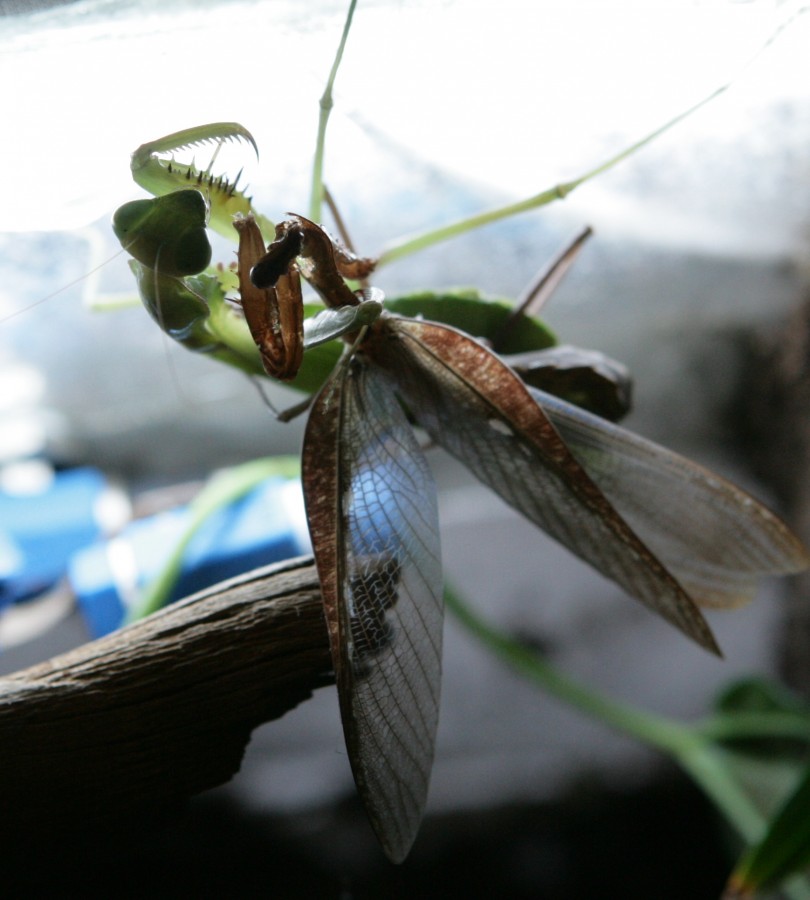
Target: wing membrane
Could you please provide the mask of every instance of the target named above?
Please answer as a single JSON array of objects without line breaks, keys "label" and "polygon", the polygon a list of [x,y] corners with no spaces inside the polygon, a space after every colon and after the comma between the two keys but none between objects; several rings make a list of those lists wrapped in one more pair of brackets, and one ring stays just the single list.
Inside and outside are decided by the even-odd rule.
[{"label": "wing membrane", "polygon": [[390,859],[401,862],[410,848],[422,816],[432,764],[438,714],[442,625],[442,585],[435,484],[386,373],[357,361],[339,367],[316,400],[309,417],[303,452],[303,481],[313,546],[323,593],[347,746],[355,779],[375,831]]},{"label": "wing membrane", "polygon": [[700,605],[730,607],[750,601],[760,577],[767,574],[784,574],[804,570],[809,563],[807,551],[781,520],[741,489],[677,454],[531,387],[529,391],[543,408],[572,452],[627,522],[635,529]]},{"label": "wing membrane", "polygon": [[434,323],[387,316],[380,325],[381,337],[373,346],[376,361],[390,369],[404,401],[430,435],[515,508],[565,546],[708,649],[719,652],[708,625],[687,593],[620,515],[568,449],[541,408],[510,369],[477,342],[454,329]]}]

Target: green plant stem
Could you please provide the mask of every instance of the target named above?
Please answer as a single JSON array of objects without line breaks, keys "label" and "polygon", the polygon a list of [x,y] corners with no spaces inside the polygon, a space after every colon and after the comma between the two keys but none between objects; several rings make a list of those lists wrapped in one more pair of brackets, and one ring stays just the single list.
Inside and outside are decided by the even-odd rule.
[{"label": "green plant stem", "polygon": [[351,0],[340,42],[335,57],[324,92],[319,103],[320,108],[316,147],[313,166],[309,213],[309,218],[316,223],[320,221],[324,194],[323,183],[323,169],[326,131],[328,122],[333,104],[333,88],[351,26],[353,16],[356,5],[356,0]]},{"label": "green plant stem", "polygon": [[745,61],[731,78],[695,103],[621,152],[577,178],[557,185],[523,200],[465,218],[433,230],[401,238],[384,247],[378,258],[377,268],[446,240],[514,215],[533,210],[557,200],[563,199],[578,187],[617,165],[656,139],[726,91],[741,73],[757,59],[797,17],[807,11],[807,6],[803,5],[780,22],[757,50]]},{"label": "green plant stem", "polygon": [[528,198],[468,217],[430,231],[399,239],[385,247],[379,257],[377,268],[438,243],[514,215],[530,211],[566,197],[578,187],[612,168],[657,138],[729,88],[729,84],[724,84],[692,106],[619,153],[582,175],[570,181],[560,183]]},{"label": "green plant stem", "polygon": [[127,621],[131,622],[153,613],[165,605],[180,574],[184,554],[189,544],[199,529],[214,512],[235,502],[270,477],[296,477],[300,471],[300,463],[297,457],[273,457],[256,460],[215,474],[190,505],[191,518],[184,533],[173,548],[171,555],[160,571],[145,588],[137,605],[129,611]]},{"label": "green plant stem", "polygon": [[492,628],[450,589],[445,588],[445,602],[458,621],[493,652],[526,678],[535,682],[567,704],[594,718],[598,719],[618,730],[667,752],[682,752],[693,739],[690,731],[683,725],[655,715],[637,710],[629,706],[607,698],[581,685],[559,672],[534,650],[518,643],[511,637]]},{"label": "green plant stem", "polygon": [[735,712],[733,716],[713,716],[703,721],[696,727],[703,738],[716,741],[720,740],[761,739],[787,739],[810,743],[810,723],[801,717],[785,713],[765,712],[753,712],[747,713]]},{"label": "green plant stem", "polygon": [[[620,732],[627,734],[672,757],[703,790],[748,845],[762,837],[766,824],[765,820],[732,776],[723,751],[702,733],[699,726],[691,727],[666,718],[642,711],[608,698],[581,685],[559,672],[535,651],[516,642],[513,638],[494,629],[482,619],[450,589],[445,589],[445,602],[458,621],[493,653],[529,680],[572,707]],[[810,894],[805,881],[793,880],[784,888],[794,900],[805,900]]]}]

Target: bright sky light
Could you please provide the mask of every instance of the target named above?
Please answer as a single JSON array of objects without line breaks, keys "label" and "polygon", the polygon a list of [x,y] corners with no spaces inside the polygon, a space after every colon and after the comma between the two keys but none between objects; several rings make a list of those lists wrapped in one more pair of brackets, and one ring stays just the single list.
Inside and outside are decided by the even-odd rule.
[{"label": "bright sky light", "polygon": [[[634,3],[528,2],[367,3],[360,1],[339,80],[329,166],[341,165],[340,153],[351,154],[351,135],[340,127],[341,116],[369,124],[386,138],[427,161],[519,196],[584,170],[719,86],[764,42],[776,22],[773,2]],[[308,4],[305,19],[296,3],[212,3],[207,9],[162,3],[125,5],[86,0],[66,8],[12,21],[0,39],[0,84],[15,86],[0,95],[0,114],[7,130],[0,152],[4,183],[0,230],[44,230],[79,227],[103,215],[133,194],[127,163],[130,152],[143,141],[204,121],[239,120],[257,135],[264,172],[298,170],[305,180],[314,138],[317,104],[342,26],[343,3]],[[758,92],[794,91],[795,78],[778,79],[779,50],[752,82]],[[733,114],[716,109],[712,119],[722,129],[734,127]]]}]

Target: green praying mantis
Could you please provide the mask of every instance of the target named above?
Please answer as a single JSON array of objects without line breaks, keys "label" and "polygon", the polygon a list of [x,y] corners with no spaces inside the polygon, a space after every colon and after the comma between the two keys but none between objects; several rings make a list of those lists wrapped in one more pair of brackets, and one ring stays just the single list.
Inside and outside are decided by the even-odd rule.
[{"label": "green praying mantis", "polygon": [[[226,178],[175,163],[169,153],[212,142],[238,141],[257,149],[248,129],[235,123],[218,123],[185,130],[138,147],[131,160],[134,181],[157,196],[125,204],[115,214],[112,227],[126,251],[135,258],[132,266],[141,299],[152,317],[168,335],[191,350],[206,353],[250,375],[274,377],[309,395],[319,388],[337,363],[341,350],[335,339],[373,321],[380,314],[380,302],[370,295],[355,308],[345,303],[338,311],[316,301],[291,305],[302,312],[302,353],[290,371],[263,365],[252,334],[261,314],[245,315],[246,308],[261,302],[247,275],[249,258],[256,264],[264,251],[255,249],[258,239],[272,240],[276,227],[253,207],[250,199]],[[482,297],[474,288],[437,293],[427,291],[385,300],[385,309],[411,317],[421,316],[465,329],[491,343],[525,379],[570,401],[614,420],[621,418],[630,406],[630,378],[624,366],[596,352],[557,344],[554,334],[529,311],[541,306],[572,262],[590,232],[586,229],[538,278],[519,304]],[[240,231],[244,237],[237,264],[210,266],[211,248],[205,233],[206,226],[233,240]],[[349,278],[369,274],[376,261],[359,259],[340,247],[343,270]],[[228,298],[238,294],[241,300],[235,306]]]},{"label": "green praying mantis", "polygon": [[[256,212],[235,182],[174,162],[174,151],[206,142],[240,141],[256,147],[246,128],[222,122],[169,136],[138,149],[132,158],[135,181],[159,196],[125,205],[114,216],[114,232],[134,258],[132,266],[144,304],[163,330],[182,344],[253,375],[277,378],[311,395],[302,455],[302,479],[312,543],[321,585],[349,758],[369,819],[388,857],[399,863],[410,850],[424,810],[434,751],[441,674],[442,578],[435,486],[415,426],[459,460],[524,516],[705,648],[720,652],[699,607],[733,607],[749,600],[762,576],[800,571],[810,563],[807,551],[779,519],[740,488],[675,454],[612,423],[625,408],[626,386],[618,368],[574,354],[576,375],[560,379],[553,336],[534,316],[473,294],[384,298],[374,260],[360,258],[308,218],[293,214],[275,226]],[[211,266],[205,226],[240,239],[236,266]],[[572,258],[573,250],[552,266],[552,283]],[[320,302],[304,301],[302,283],[312,286]]]}]

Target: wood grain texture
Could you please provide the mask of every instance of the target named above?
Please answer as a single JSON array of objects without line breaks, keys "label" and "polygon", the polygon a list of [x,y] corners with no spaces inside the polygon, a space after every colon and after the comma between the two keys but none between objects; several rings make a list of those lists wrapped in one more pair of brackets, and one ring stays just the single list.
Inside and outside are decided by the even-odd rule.
[{"label": "wood grain texture", "polygon": [[0,836],[34,829],[40,835],[72,828],[114,828],[122,822],[159,816],[178,807],[191,795],[229,780],[238,770],[253,728],[281,716],[311,695],[312,690],[333,680],[317,576],[310,558],[302,558],[251,572],[202,592],[141,621],[63,655],[0,679]]}]

